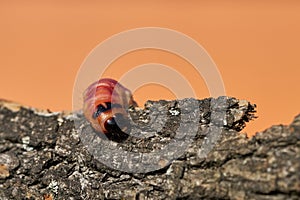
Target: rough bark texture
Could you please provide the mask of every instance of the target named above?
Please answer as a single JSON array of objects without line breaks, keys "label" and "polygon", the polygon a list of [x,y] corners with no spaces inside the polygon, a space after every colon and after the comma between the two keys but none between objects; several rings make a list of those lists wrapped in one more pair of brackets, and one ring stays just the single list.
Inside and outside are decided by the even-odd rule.
[{"label": "rough bark texture", "polygon": [[[9,102],[1,101],[0,106],[0,199],[120,199],[300,199],[300,115],[288,126],[279,125],[273,126],[251,138],[238,132],[244,127],[246,122],[254,118],[255,106],[246,101],[240,101],[234,98],[221,97],[217,99],[167,101],[147,102],[144,109],[134,109],[130,111],[132,119],[138,124],[145,128],[141,131],[133,125],[133,134],[145,134],[150,133],[151,137],[141,138],[130,136],[122,141],[113,142],[117,147],[129,152],[150,152],[161,148],[175,138],[175,134],[178,129],[178,123],[183,123],[189,127],[196,121],[192,118],[183,122],[181,117],[187,114],[191,116],[196,115],[197,130],[185,129],[187,134],[194,132],[193,139],[183,154],[170,162],[162,163],[163,168],[145,173],[134,173],[119,171],[108,167],[94,158],[83,144],[80,134],[91,133],[89,124],[82,119],[80,112],[75,115],[60,113],[47,113],[19,106]],[[202,147],[213,142],[218,141],[210,151],[205,152]],[[74,120],[83,124],[79,131],[74,128]],[[216,131],[221,130],[220,137],[214,140],[212,136]],[[102,138],[95,134],[92,142],[101,142]],[[155,133],[155,129],[159,125],[163,127]],[[151,118],[155,118],[154,123],[150,124]],[[227,103],[219,105],[220,100]],[[164,120],[158,117],[164,115]]]}]

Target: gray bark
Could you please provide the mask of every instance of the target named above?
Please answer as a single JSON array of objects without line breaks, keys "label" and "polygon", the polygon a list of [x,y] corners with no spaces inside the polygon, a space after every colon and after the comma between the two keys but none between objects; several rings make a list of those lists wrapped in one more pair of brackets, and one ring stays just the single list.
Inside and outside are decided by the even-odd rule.
[{"label": "gray bark", "polygon": [[[0,199],[182,199],[300,199],[300,115],[296,117],[290,125],[276,125],[250,138],[238,132],[245,127],[247,122],[255,118],[255,105],[245,101],[240,101],[234,98],[222,97],[216,99],[207,99],[201,100],[187,99],[175,101],[148,101],[143,109],[137,109],[131,108],[130,113],[133,122],[131,136],[121,139],[116,135],[112,134],[110,140],[93,131],[80,112],[74,114],[43,112],[13,104],[9,102],[1,101],[0,106]],[[115,148],[137,155],[143,155],[144,161],[132,166],[127,159],[119,161],[124,168],[116,169],[117,165],[112,168],[100,161],[116,159],[111,153]],[[163,154],[149,157],[148,154],[155,151],[160,151],[174,140],[177,144],[172,146]],[[111,151],[105,151],[105,144],[112,144]],[[188,146],[181,145],[189,135]],[[152,171],[152,168],[162,166]]]}]

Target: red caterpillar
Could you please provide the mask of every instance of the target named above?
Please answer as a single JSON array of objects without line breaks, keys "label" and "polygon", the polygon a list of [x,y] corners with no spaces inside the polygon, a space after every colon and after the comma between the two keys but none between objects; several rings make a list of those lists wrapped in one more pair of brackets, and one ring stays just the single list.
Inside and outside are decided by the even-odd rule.
[{"label": "red caterpillar", "polygon": [[83,97],[84,101],[83,107],[83,111],[86,118],[91,124],[92,127],[97,131],[102,133],[107,134],[114,132],[122,132],[124,133],[129,131],[130,127],[126,110],[130,105],[136,106],[136,102],[133,100],[132,93],[126,88],[116,81],[108,78],[104,78],[97,81],[90,85],[86,90]]}]

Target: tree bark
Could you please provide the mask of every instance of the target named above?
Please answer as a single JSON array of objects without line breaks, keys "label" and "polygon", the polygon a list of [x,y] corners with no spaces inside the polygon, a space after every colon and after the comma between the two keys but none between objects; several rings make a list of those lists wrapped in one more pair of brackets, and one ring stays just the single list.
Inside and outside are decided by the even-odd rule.
[{"label": "tree bark", "polygon": [[[147,101],[144,109],[130,108],[130,115],[132,119],[132,133],[129,137],[121,138],[113,133],[109,139],[94,131],[82,116],[81,112],[71,113],[55,113],[39,111],[2,100],[0,104],[0,199],[139,199],[300,199],[300,115],[298,115],[290,125],[275,125],[251,138],[239,132],[244,128],[246,123],[254,118],[255,106],[247,101],[228,97],[220,97],[201,100],[188,99],[173,101]],[[136,155],[142,155],[141,160],[133,164],[126,159],[114,162],[118,155],[112,155],[116,149]],[[170,147],[167,152],[148,157],[153,152],[159,152],[169,145]],[[189,138],[187,147],[183,145],[187,137]],[[111,151],[105,151],[105,144],[112,145],[107,147]],[[104,160],[112,161],[108,167]],[[170,145],[174,140],[176,145]]]}]

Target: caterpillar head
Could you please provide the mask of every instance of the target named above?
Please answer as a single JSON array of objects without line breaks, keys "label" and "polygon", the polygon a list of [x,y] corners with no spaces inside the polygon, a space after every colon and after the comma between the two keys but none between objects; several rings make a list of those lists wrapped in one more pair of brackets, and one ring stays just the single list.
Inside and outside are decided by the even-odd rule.
[{"label": "caterpillar head", "polygon": [[105,102],[105,103],[98,105],[96,110],[93,115],[93,120],[94,118],[97,122],[99,128],[100,125],[101,130],[104,134],[111,133],[116,132],[114,133],[119,133],[121,132],[126,133],[130,132],[131,127],[130,126],[129,120],[127,114],[122,106],[118,104],[113,105],[109,102]]}]

